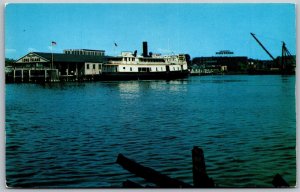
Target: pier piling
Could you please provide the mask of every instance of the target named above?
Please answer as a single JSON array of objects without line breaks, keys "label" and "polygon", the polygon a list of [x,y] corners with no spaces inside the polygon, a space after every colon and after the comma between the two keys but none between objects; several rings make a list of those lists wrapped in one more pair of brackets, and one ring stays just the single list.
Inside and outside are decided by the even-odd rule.
[{"label": "pier piling", "polygon": [[206,168],[205,163],[204,154],[202,149],[198,147],[194,146],[194,147],[192,150],[193,171],[193,179],[194,187],[202,188],[213,187],[214,187],[214,183],[213,179],[209,178],[206,172]]}]

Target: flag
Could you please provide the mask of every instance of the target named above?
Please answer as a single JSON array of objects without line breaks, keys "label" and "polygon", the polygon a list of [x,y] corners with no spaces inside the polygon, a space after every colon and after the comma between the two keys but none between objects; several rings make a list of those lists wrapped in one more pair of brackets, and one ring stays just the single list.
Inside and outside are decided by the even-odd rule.
[{"label": "flag", "polygon": [[117,48],[118,45],[115,43],[114,44]]},{"label": "flag", "polygon": [[52,41],[52,46],[55,46],[56,44],[56,42],[54,41]]}]

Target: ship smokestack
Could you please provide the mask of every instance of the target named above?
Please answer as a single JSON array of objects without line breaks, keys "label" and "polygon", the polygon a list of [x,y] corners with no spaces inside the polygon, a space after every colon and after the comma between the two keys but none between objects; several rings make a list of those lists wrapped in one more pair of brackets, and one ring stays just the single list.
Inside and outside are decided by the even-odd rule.
[{"label": "ship smokestack", "polygon": [[144,43],[143,41],[143,57],[148,57],[148,48],[146,40]]},{"label": "ship smokestack", "polygon": [[133,55],[134,55],[135,58],[137,55],[137,50],[135,50]]}]

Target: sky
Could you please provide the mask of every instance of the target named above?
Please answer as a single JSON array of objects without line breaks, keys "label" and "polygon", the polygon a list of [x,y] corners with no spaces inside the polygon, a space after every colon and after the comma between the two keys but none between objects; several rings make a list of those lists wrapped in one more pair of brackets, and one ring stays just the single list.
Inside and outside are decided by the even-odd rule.
[{"label": "sky", "polygon": [[102,4],[79,4],[46,4],[12,3],[5,6],[5,58],[18,59],[30,52],[51,52],[51,42],[55,41],[57,46],[53,46],[53,52],[61,53],[66,49],[90,49],[105,50],[106,55],[117,55],[124,51],[132,51],[136,50],[141,54],[143,41],[148,41],[148,50],[154,53],[160,53],[164,54],[179,53],[189,54],[192,58],[202,56],[216,56],[216,52],[222,50],[229,50],[234,52],[234,56],[245,56],[255,59],[271,59],[249,33],[253,32],[274,57],[280,56],[282,41],[284,41],[291,54],[296,54],[296,26],[295,5],[288,3],[278,3],[224,4],[220,3],[209,4],[193,3],[161,4],[157,3],[147,4],[143,3],[131,4]]}]

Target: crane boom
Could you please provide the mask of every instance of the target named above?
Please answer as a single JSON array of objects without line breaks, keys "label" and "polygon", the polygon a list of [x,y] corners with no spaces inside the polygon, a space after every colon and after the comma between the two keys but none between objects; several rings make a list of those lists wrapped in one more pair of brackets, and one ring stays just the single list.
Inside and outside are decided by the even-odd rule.
[{"label": "crane boom", "polygon": [[264,50],[274,61],[275,59],[271,54],[263,45],[256,37],[255,34],[251,33],[250,33],[253,37]]}]

